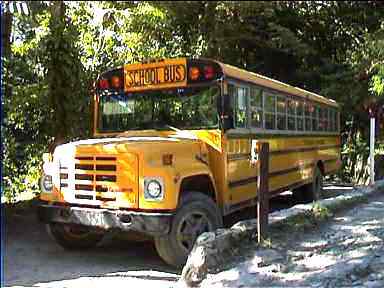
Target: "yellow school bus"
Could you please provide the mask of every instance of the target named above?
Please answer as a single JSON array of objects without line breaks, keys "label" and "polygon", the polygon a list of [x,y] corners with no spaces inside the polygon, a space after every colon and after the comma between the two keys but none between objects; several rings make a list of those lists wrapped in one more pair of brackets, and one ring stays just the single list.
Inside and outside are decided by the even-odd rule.
[{"label": "yellow school bus", "polygon": [[258,169],[253,148],[259,142],[270,142],[269,170],[269,195],[272,197],[290,189],[296,197],[304,201],[320,199],[323,176],[337,171],[340,165],[339,111],[337,102],[266,77],[209,59],[189,59],[183,58],[151,61],[127,65],[102,73],[97,81],[94,98],[94,137],[57,146],[52,154],[44,154],[44,174],[42,178],[39,214],[56,241],[65,248],[80,249],[95,246],[107,231],[113,229],[143,233],[152,237],[159,255],[169,264],[179,266],[183,264],[197,236],[203,232],[213,230],[223,225],[223,217],[247,207],[254,206],[256,202]]}]

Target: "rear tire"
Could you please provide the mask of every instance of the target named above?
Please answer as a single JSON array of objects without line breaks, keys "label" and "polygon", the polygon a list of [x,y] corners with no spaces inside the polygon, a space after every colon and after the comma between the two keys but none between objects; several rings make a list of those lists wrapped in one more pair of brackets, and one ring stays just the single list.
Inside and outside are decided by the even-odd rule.
[{"label": "rear tire", "polygon": [[313,174],[313,179],[312,183],[310,183],[299,188],[293,190],[293,195],[296,201],[300,203],[309,203],[311,202],[320,200],[323,196],[322,185],[323,187],[323,176],[319,167],[317,165],[314,169]]},{"label": "rear tire", "polygon": [[95,247],[102,239],[104,235],[103,234],[94,232],[91,228],[83,226],[66,224],[60,223],[50,223],[46,225],[48,233],[57,243],[65,249],[70,250],[74,250],[87,249]]},{"label": "rear tire", "polygon": [[221,214],[217,206],[210,197],[198,192],[189,192],[181,198],[180,205],[173,219],[169,234],[159,237],[155,237],[155,246],[160,257],[168,264],[172,266],[179,267],[185,264],[189,253],[192,250],[194,243],[198,236],[204,232],[214,231],[218,228],[222,227],[222,219]]}]

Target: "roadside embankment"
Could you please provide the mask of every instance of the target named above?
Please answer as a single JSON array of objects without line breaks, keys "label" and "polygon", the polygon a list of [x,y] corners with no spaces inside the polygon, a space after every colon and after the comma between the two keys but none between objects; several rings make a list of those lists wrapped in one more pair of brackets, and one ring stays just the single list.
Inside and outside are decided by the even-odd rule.
[{"label": "roadside embankment", "polygon": [[[257,222],[255,218],[250,220],[240,221],[228,229],[219,229],[214,232],[203,233],[197,240],[193,249],[189,256],[186,264],[183,269],[179,284],[189,286],[195,286],[202,282],[206,277],[208,273],[215,273],[228,264],[241,247],[255,240],[257,233]],[[309,226],[329,218],[332,214],[360,203],[366,202],[369,196],[379,193],[384,192],[384,179],[370,186],[359,187],[340,195],[309,204],[299,204],[287,209],[274,212],[269,215],[269,224],[271,229],[276,228],[283,230],[288,227],[295,229],[301,226]]]}]

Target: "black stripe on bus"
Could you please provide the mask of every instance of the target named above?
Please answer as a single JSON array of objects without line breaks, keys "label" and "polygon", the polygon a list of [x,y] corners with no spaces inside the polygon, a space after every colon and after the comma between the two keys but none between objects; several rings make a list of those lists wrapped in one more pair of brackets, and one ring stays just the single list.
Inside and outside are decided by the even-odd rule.
[{"label": "black stripe on bus", "polygon": [[[256,205],[257,201],[257,195],[256,197],[242,201],[238,203],[229,205],[223,209],[225,209],[225,215],[227,215],[243,208]],[[308,179],[307,181],[299,181],[272,191],[268,192],[268,198],[272,198],[275,197],[284,192],[290,190],[297,188],[301,186],[309,183]]]},{"label": "black stripe on bus", "polygon": [[290,173],[295,172],[301,169],[306,169],[312,167],[313,167],[314,163],[312,163],[314,162],[303,165],[297,166],[287,169],[277,171],[273,172],[270,172],[268,175],[268,177],[273,177],[280,176],[285,174],[289,174]]},{"label": "black stripe on bus", "polygon": [[295,148],[291,148],[283,150],[276,150],[270,151],[270,155],[286,154],[290,153],[305,152],[317,150],[324,150],[334,148],[340,148],[340,145],[336,145],[332,144],[333,145],[326,145],[311,147]]},{"label": "black stripe on bus", "polygon": [[[323,150],[335,148],[340,148],[340,145],[335,145],[331,144],[333,145],[327,145],[311,147],[296,148],[292,148],[283,150],[277,150],[269,151],[270,155],[276,155],[293,153],[306,152],[318,150]],[[250,159],[251,155],[250,153],[238,153],[236,154],[229,154],[227,157],[228,161],[245,160],[246,160]]]},{"label": "black stripe on bus", "polygon": [[[301,169],[306,169],[314,166],[315,162],[311,162],[306,164],[297,166],[290,168],[272,172],[268,173],[268,177],[274,177],[279,176],[297,171]],[[255,176],[253,177],[245,178],[240,180],[230,181],[228,184],[230,188],[234,188],[234,187],[246,185],[257,181],[258,177],[259,176]],[[334,162],[338,160],[338,158],[333,158],[329,159],[323,160],[324,163],[330,162]]]},{"label": "black stripe on bus", "polygon": [[227,156],[227,160],[230,161],[241,160],[245,160],[250,159],[251,155],[250,153],[238,153],[234,154],[228,154]]},{"label": "black stripe on bus", "polygon": [[229,187],[232,188],[239,186],[241,186],[249,184],[256,182],[257,182],[258,177],[256,176],[252,177],[246,178],[240,180],[230,181],[228,184]]},{"label": "black stripe on bus", "polygon": [[[297,171],[301,169],[305,169],[313,166],[315,164],[313,163],[309,163],[309,164],[298,166],[287,169],[286,169],[268,173],[268,177],[274,177],[290,173]],[[253,183],[257,181],[258,176],[253,177],[245,178],[243,179],[234,181],[230,181],[228,185],[229,185],[230,188],[233,188],[239,186],[247,185]]]},{"label": "black stripe on bus", "polygon": [[[244,139],[248,138],[257,139],[282,138],[298,138],[309,137],[314,138],[314,137],[318,138],[335,137],[339,137],[341,133],[335,132],[325,132],[319,131],[317,134],[316,131],[307,131],[307,133],[293,134],[288,130],[284,131],[282,129],[281,133],[270,133],[262,131],[255,133],[250,132],[248,133],[241,133],[232,131],[226,134],[227,139]],[[270,130],[265,130],[268,131]]]}]

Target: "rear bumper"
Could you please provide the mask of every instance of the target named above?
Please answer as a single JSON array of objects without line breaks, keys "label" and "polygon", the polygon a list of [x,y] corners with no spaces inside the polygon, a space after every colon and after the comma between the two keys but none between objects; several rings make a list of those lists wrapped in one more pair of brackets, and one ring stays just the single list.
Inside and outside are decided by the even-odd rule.
[{"label": "rear bumper", "polygon": [[118,210],[112,210],[97,208],[73,207],[67,207],[55,205],[41,204],[38,208],[38,216],[40,220],[45,223],[50,223],[54,222],[58,223],[75,224],[100,228],[105,229],[119,229],[125,231],[138,231],[153,236],[167,235],[170,229],[170,225],[173,214],[169,213],[149,213]]}]

